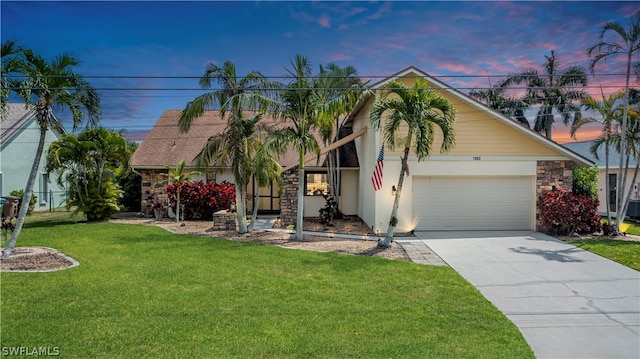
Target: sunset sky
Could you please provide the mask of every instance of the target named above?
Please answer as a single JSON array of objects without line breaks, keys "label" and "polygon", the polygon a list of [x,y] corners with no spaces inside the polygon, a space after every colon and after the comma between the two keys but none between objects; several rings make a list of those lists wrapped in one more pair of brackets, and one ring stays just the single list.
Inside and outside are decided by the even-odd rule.
[{"label": "sunset sky", "polygon": [[[74,54],[83,63],[75,70],[85,76],[101,93],[104,125],[116,129],[125,129],[130,138],[141,139],[165,109],[183,109],[186,103],[200,93],[198,81],[207,63],[221,64],[227,60],[234,61],[241,75],[254,69],[275,80],[283,80],[291,60],[297,54],[308,56],[316,70],[318,65],[333,62],[341,66],[353,65],[361,77],[375,82],[412,65],[465,93],[474,88],[486,88],[508,74],[532,68],[541,70],[551,50],[556,50],[561,71],[576,64],[588,71],[589,58],[586,49],[598,41],[601,28],[608,21],[626,22],[640,7],[638,2],[563,1],[545,2],[464,2],[454,1],[432,2],[305,2],[242,1],[226,2],[209,1],[191,2],[151,1],[133,2],[39,2],[2,0],[0,4],[2,42],[12,39],[48,58],[66,52]],[[606,95],[618,91],[624,84],[624,65],[621,59],[597,65],[595,77],[589,76],[588,91],[595,96],[602,90]],[[559,142],[568,142],[567,129],[557,123],[554,129],[554,139]],[[579,140],[588,139],[598,134],[597,128],[577,134]]]}]

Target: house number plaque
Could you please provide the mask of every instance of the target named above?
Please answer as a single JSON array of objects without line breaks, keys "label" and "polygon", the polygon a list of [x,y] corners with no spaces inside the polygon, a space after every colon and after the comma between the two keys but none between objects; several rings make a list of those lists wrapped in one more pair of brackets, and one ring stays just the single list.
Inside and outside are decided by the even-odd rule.
[{"label": "house number plaque", "polygon": [[480,156],[474,156],[473,159],[474,161],[478,161],[482,159],[481,158]]}]

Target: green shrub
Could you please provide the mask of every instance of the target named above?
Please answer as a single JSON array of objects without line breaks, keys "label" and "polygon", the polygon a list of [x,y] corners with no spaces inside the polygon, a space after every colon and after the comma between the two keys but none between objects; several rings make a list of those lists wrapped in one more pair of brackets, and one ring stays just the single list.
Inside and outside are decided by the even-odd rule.
[{"label": "green shrub", "polygon": [[[32,195],[29,204],[27,215],[31,215],[34,209],[35,205],[37,201],[37,196],[33,194]],[[21,206],[21,202],[24,195],[24,190],[14,190],[10,192],[10,196],[15,196],[20,198],[20,201],[19,206]]]},{"label": "green shrub", "polygon": [[596,166],[589,168],[585,167],[573,169],[573,177],[572,192],[577,195],[583,195],[589,198],[594,199],[598,198],[598,189],[597,187],[599,168]]}]

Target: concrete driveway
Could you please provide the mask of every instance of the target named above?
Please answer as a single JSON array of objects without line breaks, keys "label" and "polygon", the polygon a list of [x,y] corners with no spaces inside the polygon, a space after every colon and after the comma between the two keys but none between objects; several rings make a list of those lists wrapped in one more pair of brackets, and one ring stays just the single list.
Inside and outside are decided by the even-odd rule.
[{"label": "concrete driveway", "polygon": [[640,272],[634,270],[545,235],[534,232],[419,232],[414,234],[474,286],[518,327],[538,358],[640,358]]}]

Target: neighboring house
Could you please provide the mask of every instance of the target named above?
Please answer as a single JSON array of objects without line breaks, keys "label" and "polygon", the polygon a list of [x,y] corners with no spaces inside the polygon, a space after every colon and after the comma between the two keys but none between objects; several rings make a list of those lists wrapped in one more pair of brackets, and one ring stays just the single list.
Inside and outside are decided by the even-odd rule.
[{"label": "neighboring house", "polygon": [[[13,190],[23,190],[26,185],[34,160],[40,135],[40,130],[36,120],[34,110],[26,109],[24,103],[9,103],[6,112],[1,115],[0,128],[0,194],[5,197]],[[63,201],[64,189],[57,186],[56,181],[50,181],[45,171],[46,159],[46,154],[51,143],[59,138],[61,134],[49,128],[46,135],[44,152],[42,156],[33,190],[37,198],[36,210],[60,206]]]},{"label": "neighboring house", "polygon": [[[587,158],[594,162],[599,169],[598,184],[598,199],[600,203],[597,210],[601,214],[606,214],[606,191],[610,192],[610,209],[612,214],[615,218],[617,192],[616,189],[619,172],[620,154],[610,146],[609,157],[609,188],[606,187],[605,145],[600,146],[597,153],[598,159],[589,150],[595,141],[583,141],[562,144],[563,146],[582,156]],[[632,183],[633,173],[638,159],[630,158],[627,175],[627,183],[625,189],[625,197],[631,187],[632,189],[631,200],[636,201],[640,200],[640,176],[636,179],[636,183]]]},{"label": "neighboring house", "polygon": [[[321,150],[323,154],[334,148],[339,148],[343,165],[340,184],[340,208],[344,214],[358,216],[375,232],[386,231],[393,200],[392,191],[398,180],[402,148],[385,149],[383,188],[374,192],[371,178],[382,141],[380,134],[373,130],[369,121],[369,113],[378,89],[394,79],[412,86],[416,78],[422,78],[456,106],[456,147],[446,155],[438,152],[440,135],[436,134],[433,156],[418,163],[414,155],[409,161],[410,175],[405,177],[398,215],[397,232],[408,232],[414,230],[535,230],[537,226],[536,201],[539,195],[557,188],[571,190],[573,167],[593,166],[591,161],[553,142],[432,77],[418,69],[411,67],[374,85],[371,91],[363,97],[342,123],[339,140]],[[176,126],[179,111],[171,110],[164,113],[133,156],[132,165],[143,174],[143,209],[149,196],[162,191],[164,183],[156,177],[163,169],[162,164],[174,165],[181,159],[192,160],[209,136],[223,131],[225,124],[214,111],[209,111],[196,122],[188,134],[181,134]],[[270,208],[279,211],[284,224],[294,223],[297,209],[297,159],[294,153],[279,159],[284,169],[282,197],[278,197],[273,188],[264,202],[279,204]],[[305,179],[306,193],[304,211],[306,217],[318,216],[318,210],[324,205],[323,197],[313,195],[313,190],[326,188],[325,168],[316,165],[315,154],[308,154]],[[228,168],[216,175],[216,180],[233,180]],[[209,173],[202,177],[211,180],[215,174]]]}]

